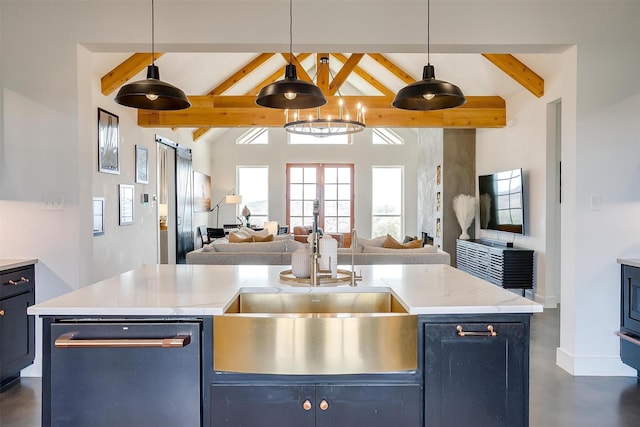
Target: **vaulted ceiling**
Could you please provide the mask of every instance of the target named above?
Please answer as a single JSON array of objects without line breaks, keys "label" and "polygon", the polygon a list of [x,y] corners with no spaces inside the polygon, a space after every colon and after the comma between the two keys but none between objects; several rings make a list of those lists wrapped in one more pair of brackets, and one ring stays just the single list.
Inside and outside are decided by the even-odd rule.
[{"label": "vaulted ceiling", "polygon": [[[298,77],[316,83],[324,92],[329,102],[322,110],[323,114],[337,114],[338,105],[337,98],[341,94],[348,110],[355,111],[356,102],[361,102],[367,109],[367,125],[375,127],[406,127],[485,128],[505,126],[507,121],[507,106],[505,101],[523,91],[534,98],[544,94],[544,76],[553,73],[554,54],[501,55],[491,54],[431,54],[430,61],[435,67],[436,77],[457,84],[467,96],[466,105],[453,109],[425,112],[404,111],[392,108],[391,103],[395,94],[401,87],[418,79],[427,60],[426,55],[417,54],[339,53],[296,53],[293,60],[298,66]],[[213,128],[283,126],[283,111],[260,107],[255,104],[255,96],[264,85],[283,78],[284,68],[289,59],[289,53],[159,53],[156,60],[161,79],[179,87],[186,92],[192,104],[189,109],[177,111],[138,111],[138,125],[146,127],[191,128],[194,133],[194,140],[208,140]],[[143,79],[151,57],[151,53],[121,54],[100,54],[97,64],[103,94],[113,96],[120,86],[129,81]],[[330,73],[325,67],[317,68],[321,56],[329,56]]]}]

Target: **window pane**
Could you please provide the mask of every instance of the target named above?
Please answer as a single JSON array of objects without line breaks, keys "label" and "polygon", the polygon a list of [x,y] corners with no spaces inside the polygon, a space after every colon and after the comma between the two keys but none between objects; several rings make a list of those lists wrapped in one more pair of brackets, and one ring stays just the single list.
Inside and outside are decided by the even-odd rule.
[{"label": "window pane", "polygon": [[341,233],[349,233],[351,232],[350,227],[350,218],[344,218],[340,217],[338,221],[338,232]]},{"label": "window pane", "polygon": [[325,183],[337,183],[337,168],[336,168],[330,167],[332,168],[325,168]]},{"label": "window pane", "polygon": [[303,214],[303,202],[301,201],[291,201],[290,204],[290,213],[291,217],[298,216],[302,216]]},{"label": "window pane", "polygon": [[338,199],[341,200],[350,200],[351,186],[348,184],[341,184],[339,185],[338,186]]},{"label": "window pane", "polygon": [[324,232],[329,233],[336,233],[337,231],[337,219],[334,217],[328,217],[330,218],[325,217],[324,228]]},{"label": "window pane", "polygon": [[316,181],[316,168],[304,168],[304,182],[307,183],[315,183]]},{"label": "window pane", "polygon": [[338,214],[337,202],[333,201],[325,201],[324,207],[324,216],[326,217],[337,216]]},{"label": "window pane", "polygon": [[301,183],[302,181],[303,173],[303,169],[298,167],[293,167],[291,168],[290,169],[290,182],[293,183]]},{"label": "window pane", "polygon": [[350,168],[339,168],[338,171],[338,181],[341,183],[350,183],[351,181],[351,172]]},{"label": "window pane", "polygon": [[238,194],[242,195],[243,203],[237,206],[237,212],[240,213],[245,205],[250,210],[251,214],[249,222],[256,225],[261,226],[268,217],[268,167],[262,166],[254,166],[250,167],[238,167]]},{"label": "window pane", "polygon": [[305,184],[304,187],[304,199],[307,200],[314,200],[317,198],[316,185],[314,184]]},{"label": "window pane", "polygon": [[290,199],[293,200],[302,200],[303,196],[303,185],[301,184],[291,184],[290,189]]},{"label": "window pane", "polygon": [[372,237],[389,234],[397,239],[401,239],[403,226],[402,183],[402,167],[372,167]]},{"label": "window pane", "polygon": [[351,205],[350,201],[339,201],[337,205],[338,207],[338,215],[340,216],[347,217],[351,215],[350,208],[351,210]]},{"label": "window pane", "polygon": [[332,185],[325,185],[325,200],[337,200],[338,196],[337,186],[334,184],[330,184]]}]

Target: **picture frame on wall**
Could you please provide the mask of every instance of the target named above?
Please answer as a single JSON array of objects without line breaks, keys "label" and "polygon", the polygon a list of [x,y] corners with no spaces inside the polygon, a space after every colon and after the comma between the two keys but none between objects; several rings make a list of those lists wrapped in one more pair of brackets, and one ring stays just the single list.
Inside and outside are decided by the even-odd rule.
[{"label": "picture frame on wall", "polygon": [[149,171],[149,167],[148,150],[146,147],[139,145],[135,145],[136,173],[136,183],[148,184]]},{"label": "picture frame on wall", "polygon": [[134,224],[134,196],[135,190],[133,185],[119,184],[119,225],[123,226],[126,225],[130,225]]},{"label": "picture frame on wall", "polygon": [[104,215],[105,197],[93,197],[93,236],[104,235]]},{"label": "picture frame on wall", "polygon": [[194,212],[207,212],[211,210],[211,177],[207,175],[194,171]]},{"label": "picture frame on wall", "polygon": [[118,116],[98,107],[98,168],[99,172],[115,174],[120,174],[119,140],[119,118]]}]

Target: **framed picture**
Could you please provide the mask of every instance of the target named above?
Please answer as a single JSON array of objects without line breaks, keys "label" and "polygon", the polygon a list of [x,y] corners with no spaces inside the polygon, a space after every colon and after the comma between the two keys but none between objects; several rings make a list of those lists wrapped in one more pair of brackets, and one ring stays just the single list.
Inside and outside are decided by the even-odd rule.
[{"label": "framed picture", "polygon": [[115,174],[120,174],[119,144],[119,117],[102,109],[98,108],[98,168],[100,172]]},{"label": "framed picture", "polygon": [[104,235],[104,210],[105,198],[101,197],[93,197],[93,235],[95,236]]},{"label": "framed picture", "polygon": [[119,184],[119,225],[129,225],[134,224],[134,185],[129,185]]},{"label": "framed picture", "polygon": [[148,156],[148,150],[145,146],[135,145],[136,153],[136,183],[148,184],[149,167]]},{"label": "framed picture", "polygon": [[211,193],[211,177],[207,175],[194,171],[194,212],[206,212],[210,211],[211,207],[211,201],[210,197]]}]

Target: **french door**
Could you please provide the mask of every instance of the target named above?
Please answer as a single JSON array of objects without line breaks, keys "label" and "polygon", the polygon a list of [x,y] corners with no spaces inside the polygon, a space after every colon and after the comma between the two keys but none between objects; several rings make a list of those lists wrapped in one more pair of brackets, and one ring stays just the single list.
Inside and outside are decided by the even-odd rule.
[{"label": "french door", "polygon": [[292,230],[294,226],[313,225],[313,200],[319,200],[319,226],[327,233],[344,235],[346,247],[350,242],[349,237],[354,224],[354,164],[323,164],[319,163],[307,164],[287,164],[286,174],[287,178],[286,210],[287,222]]}]

